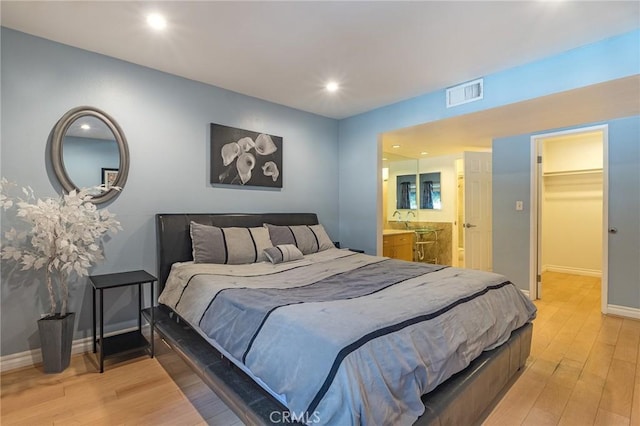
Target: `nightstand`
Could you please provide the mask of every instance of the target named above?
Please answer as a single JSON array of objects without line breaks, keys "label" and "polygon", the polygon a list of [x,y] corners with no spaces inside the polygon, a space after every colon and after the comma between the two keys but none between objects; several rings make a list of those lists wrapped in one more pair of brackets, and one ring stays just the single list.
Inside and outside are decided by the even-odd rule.
[{"label": "nightstand", "polygon": [[[360,253],[365,253],[365,251],[360,249],[347,248],[351,251],[353,252]],[[341,248],[340,246],[340,242],[336,242],[338,241],[334,242],[333,241],[334,246],[339,249]]]},{"label": "nightstand", "polygon": [[[92,311],[93,327],[93,353],[99,352],[98,357],[101,374],[104,370],[104,359],[109,356],[143,349],[147,349],[152,359],[154,355],[154,320],[153,309],[151,309],[150,328],[150,337],[148,341],[142,333],[142,314],[143,284],[150,283],[150,308],[154,307],[154,283],[157,278],[143,270],[90,276],[89,278],[93,286],[93,307]],[[138,329],[133,331],[118,334],[104,338],[104,289],[128,286],[138,285]],[[96,291],[100,292],[100,329],[98,339],[96,335]]]}]

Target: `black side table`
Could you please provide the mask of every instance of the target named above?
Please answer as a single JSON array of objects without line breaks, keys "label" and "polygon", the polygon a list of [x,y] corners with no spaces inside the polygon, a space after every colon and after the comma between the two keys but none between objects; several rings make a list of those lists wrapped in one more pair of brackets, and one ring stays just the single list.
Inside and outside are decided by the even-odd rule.
[{"label": "black side table", "polygon": [[[143,349],[148,349],[150,356],[154,357],[154,283],[157,278],[143,270],[90,276],[90,280],[93,286],[93,354],[99,346],[99,357],[100,373],[104,372],[104,358],[113,355]],[[104,338],[104,297],[103,290],[122,286],[138,285],[138,329],[133,331],[115,335]],[[142,287],[144,283],[149,283],[151,297],[150,340],[146,339],[142,333]],[[99,338],[96,338],[96,290],[100,291],[100,327]]]}]

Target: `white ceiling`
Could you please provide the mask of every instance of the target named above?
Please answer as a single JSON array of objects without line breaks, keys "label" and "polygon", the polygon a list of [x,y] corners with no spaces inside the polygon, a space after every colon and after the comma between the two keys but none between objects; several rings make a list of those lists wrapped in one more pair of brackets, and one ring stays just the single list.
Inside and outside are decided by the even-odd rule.
[{"label": "white ceiling", "polygon": [[[82,116],[73,121],[65,133],[65,136],[69,136],[82,138],[115,141],[115,136],[112,132],[102,120],[94,116],[86,115],[87,116]],[[83,124],[89,126],[86,130],[82,128]]]},{"label": "white ceiling", "polygon": [[[433,1],[271,2],[159,1],[155,2],[79,1],[4,1],[0,1],[2,25],[14,29],[302,110],[333,118],[343,118],[536,60],[638,28],[640,24],[640,1],[573,1],[455,2]],[[161,12],[167,16],[168,28],[162,33],[153,32],[145,25],[145,15],[152,11]],[[339,82],[341,90],[333,95],[324,91],[323,86],[330,78]]]}]

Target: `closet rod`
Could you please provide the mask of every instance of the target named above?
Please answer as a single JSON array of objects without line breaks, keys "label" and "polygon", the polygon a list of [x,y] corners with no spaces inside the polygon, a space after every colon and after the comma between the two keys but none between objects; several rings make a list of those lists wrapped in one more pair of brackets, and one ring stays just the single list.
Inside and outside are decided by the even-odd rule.
[{"label": "closet rod", "polygon": [[546,172],[543,173],[543,176],[565,176],[574,175],[595,174],[602,173],[604,169],[600,168],[596,168],[598,169],[588,169],[569,171]]}]

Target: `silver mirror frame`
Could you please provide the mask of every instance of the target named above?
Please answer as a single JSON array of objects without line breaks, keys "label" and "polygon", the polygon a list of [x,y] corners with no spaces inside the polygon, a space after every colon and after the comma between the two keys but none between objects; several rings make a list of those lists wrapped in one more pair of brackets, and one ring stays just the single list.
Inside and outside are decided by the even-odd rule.
[{"label": "silver mirror frame", "polygon": [[[81,106],[72,109],[65,113],[62,117],[56,124],[54,128],[51,151],[51,159],[54,172],[60,183],[67,192],[79,189],[70,178],[64,165],[63,156],[63,140],[71,124],[77,119],[84,116],[92,116],[102,121],[114,135],[118,148],[120,158],[119,161],[119,171],[113,186],[123,189],[128,176],[129,164],[129,154],[128,145],[124,134],[122,130],[115,120],[105,112],[93,107],[87,106]],[[116,189],[112,188],[107,191],[92,198],[92,203],[97,204],[107,202],[116,196],[120,191]]]}]

